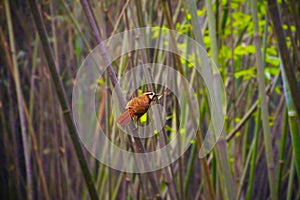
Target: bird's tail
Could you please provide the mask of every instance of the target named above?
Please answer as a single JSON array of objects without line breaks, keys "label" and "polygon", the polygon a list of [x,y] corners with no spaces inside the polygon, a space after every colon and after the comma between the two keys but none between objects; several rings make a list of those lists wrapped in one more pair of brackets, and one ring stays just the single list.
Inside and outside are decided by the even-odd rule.
[{"label": "bird's tail", "polygon": [[134,115],[133,116],[133,112],[130,111],[132,110],[127,110],[119,116],[117,120],[117,123],[121,125],[123,127],[127,126],[131,121]]}]

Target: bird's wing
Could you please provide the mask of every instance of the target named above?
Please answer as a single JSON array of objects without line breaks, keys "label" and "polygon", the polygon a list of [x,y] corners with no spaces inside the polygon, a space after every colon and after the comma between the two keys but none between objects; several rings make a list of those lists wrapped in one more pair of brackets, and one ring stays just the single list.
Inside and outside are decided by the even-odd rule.
[{"label": "bird's wing", "polygon": [[149,104],[147,99],[139,98],[134,98],[130,101],[129,101],[126,107],[128,109],[132,109],[135,113],[136,114],[145,114],[143,113],[147,112],[148,108],[149,108]]}]

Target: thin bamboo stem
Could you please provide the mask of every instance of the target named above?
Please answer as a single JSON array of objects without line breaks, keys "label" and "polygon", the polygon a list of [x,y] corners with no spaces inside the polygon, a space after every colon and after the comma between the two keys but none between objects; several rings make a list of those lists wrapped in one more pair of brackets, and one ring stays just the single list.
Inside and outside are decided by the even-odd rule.
[{"label": "thin bamboo stem", "polygon": [[[236,191],[237,191],[235,182],[232,175],[229,164],[229,158],[228,156],[226,139],[222,134],[216,146],[217,156],[218,154],[217,158],[219,162],[219,172],[221,173],[220,180],[223,192],[226,191],[225,193],[227,196],[223,198],[231,199],[235,199],[236,197]],[[206,0],[206,3],[208,16],[209,36],[210,36],[211,44],[212,58],[216,65],[218,66],[218,46],[217,44],[215,20],[214,13],[212,7],[212,3],[210,0]]]},{"label": "thin bamboo stem", "polygon": [[[89,23],[92,30],[93,35],[97,42],[98,43],[101,56],[104,60],[107,67],[108,74],[111,82],[114,88],[120,103],[121,107],[124,108],[126,104],[125,99],[122,93],[115,73],[113,69],[107,52],[102,40],[97,23],[96,24],[95,18],[91,9],[90,6],[86,0],[80,0],[81,4],[84,10]],[[156,180],[153,172],[152,172],[147,173],[147,174],[153,189],[155,193],[156,198],[161,199],[161,197],[158,184]],[[146,152],[139,137],[134,137],[135,144],[137,148],[136,150],[140,153],[144,153]],[[129,138],[129,142],[131,142],[131,138]],[[132,127],[131,131],[132,130],[136,129]],[[133,149],[133,144],[131,144],[131,145]],[[131,122],[131,126],[134,126],[133,125]],[[147,159],[145,162],[148,163]]]},{"label": "thin bamboo stem", "polygon": [[257,71],[258,71],[257,75],[259,90],[259,96],[261,108],[261,115],[263,128],[264,138],[265,151],[267,160],[269,186],[271,195],[271,199],[275,200],[277,197],[275,187],[273,187],[274,182],[275,184],[276,177],[274,171],[274,164],[272,147],[271,140],[271,134],[269,122],[269,113],[268,108],[265,88],[264,71],[263,59],[261,49],[261,42],[259,28],[258,23],[258,19],[257,2],[258,1],[254,0],[251,3],[252,15],[254,26],[254,41],[256,48],[256,59]]},{"label": "thin bamboo stem", "polygon": [[20,80],[19,73],[15,43],[14,34],[11,15],[10,8],[10,4],[8,0],[4,0],[5,6],[5,10],[7,21],[9,36],[10,46],[12,54],[12,59],[14,70],[14,79],[16,87],[17,99],[18,105],[19,117],[21,128],[22,142],[25,161],[26,176],[27,196],[28,199],[33,199],[33,192],[32,173],[32,169],[30,159],[30,151],[28,143],[27,133],[26,126],[24,111],[22,104],[23,98]]},{"label": "thin bamboo stem", "polygon": [[254,145],[252,149],[252,154],[250,170],[249,180],[248,187],[246,193],[246,199],[249,200],[251,199],[254,183],[254,179],[256,167],[257,155],[258,143],[260,127],[261,123],[260,119],[260,115],[261,111],[259,110],[257,113],[255,121],[256,121],[255,131],[254,136],[253,143]]},{"label": "thin bamboo stem", "polygon": [[296,71],[291,67],[295,65],[293,65],[290,58],[290,54],[285,41],[286,41],[281,19],[279,13],[278,4],[276,0],[268,0],[268,10],[269,12],[274,25],[273,26],[274,32],[277,39],[278,45],[278,49],[280,53],[281,58],[283,65],[283,69],[285,70],[287,82],[289,84],[291,96],[291,100],[294,104],[296,113],[295,113],[298,117],[299,120],[300,118],[300,90],[297,86],[297,82],[294,71]]},{"label": "thin bamboo stem", "polygon": [[35,0],[30,0],[29,3],[36,27],[38,31],[41,42],[43,47],[44,53],[48,63],[48,67],[52,78],[61,107],[64,117],[66,123],[69,130],[70,137],[71,137],[78,160],[86,182],[87,187],[89,191],[91,199],[98,199],[96,190],[90,172],[88,168],[87,162],[83,152],[77,130],[71,115],[70,107],[67,100],[64,88],[56,67],[55,63],[47,36],[45,28],[43,23]]},{"label": "thin bamboo stem", "polygon": [[279,159],[278,174],[278,178],[276,188],[278,197],[280,200],[281,194],[280,190],[281,188],[282,180],[283,166],[285,158],[285,152],[286,142],[288,130],[287,131],[288,125],[288,116],[287,107],[284,112],[284,118],[283,123],[282,134],[280,142]]},{"label": "thin bamboo stem", "polygon": [[286,199],[290,200],[291,198],[292,200],[292,193],[294,184],[294,180],[295,166],[295,157],[293,153],[292,158],[292,160],[290,166],[290,170],[288,171],[290,171],[289,175],[288,184],[287,191],[287,195]]},{"label": "thin bamboo stem", "polygon": [[294,105],[292,101],[291,91],[287,79],[285,71],[285,69],[283,69],[283,65],[281,64],[280,66],[283,73],[282,72],[282,77],[285,95],[286,99],[286,103],[288,111],[288,113],[289,125],[292,138],[292,143],[295,160],[297,174],[298,176],[299,181],[300,179],[300,134],[299,119],[295,113],[296,113]]},{"label": "thin bamboo stem", "polygon": [[90,46],[87,40],[85,35],[84,34],[81,30],[78,22],[74,16],[70,9],[64,0],[60,0],[58,1],[62,4],[65,11],[70,20],[74,26],[75,29],[80,36],[83,41],[83,42],[88,49],[90,49]]}]

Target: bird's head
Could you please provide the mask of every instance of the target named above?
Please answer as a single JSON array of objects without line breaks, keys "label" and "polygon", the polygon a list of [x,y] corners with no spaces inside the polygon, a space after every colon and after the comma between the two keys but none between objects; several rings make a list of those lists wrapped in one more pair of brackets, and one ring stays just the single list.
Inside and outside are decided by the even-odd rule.
[{"label": "bird's head", "polygon": [[155,97],[160,98],[162,95],[157,94],[153,92],[149,91],[150,92],[146,92],[143,94],[148,96],[148,97],[151,101],[155,99],[153,98],[157,98]]}]

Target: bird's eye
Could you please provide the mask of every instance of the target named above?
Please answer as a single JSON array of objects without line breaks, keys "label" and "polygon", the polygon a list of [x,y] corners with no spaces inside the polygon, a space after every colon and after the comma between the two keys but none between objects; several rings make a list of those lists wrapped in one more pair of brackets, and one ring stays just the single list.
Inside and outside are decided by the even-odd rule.
[{"label": "bird's eye", "polygon": [[148,92],[146,93],[151,100],[154,98],[155,94],[154,92]]}]

